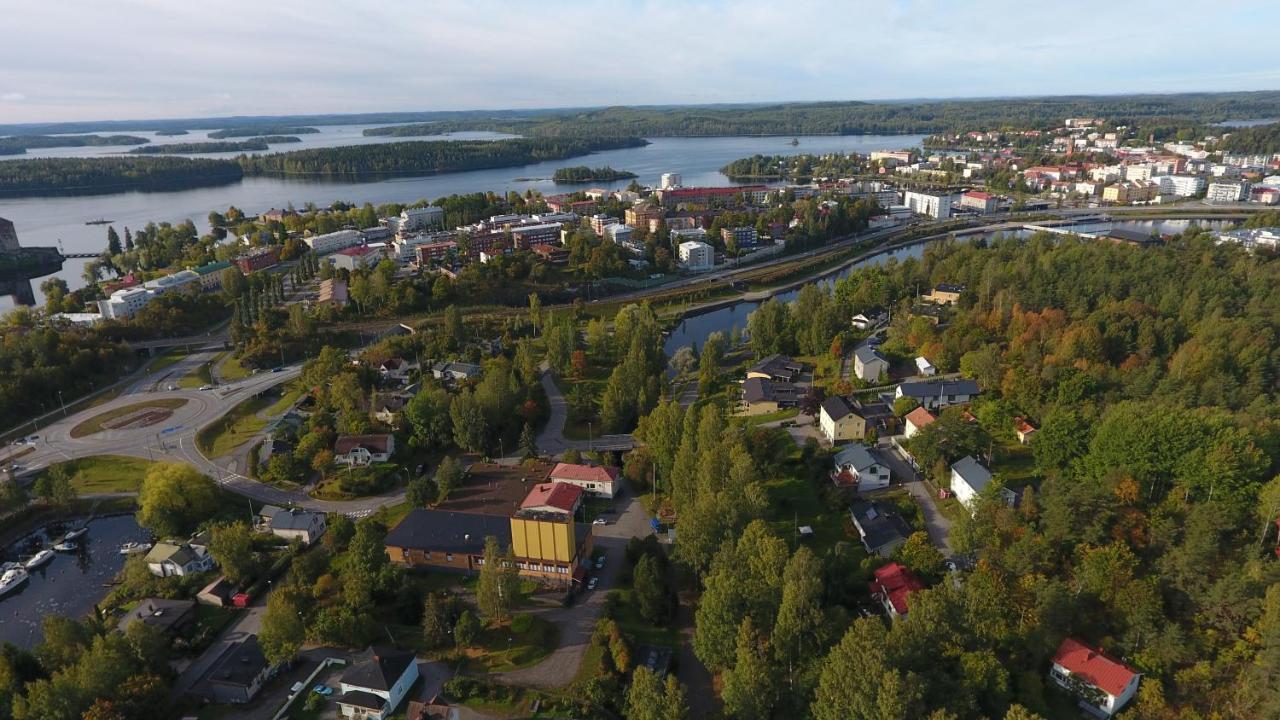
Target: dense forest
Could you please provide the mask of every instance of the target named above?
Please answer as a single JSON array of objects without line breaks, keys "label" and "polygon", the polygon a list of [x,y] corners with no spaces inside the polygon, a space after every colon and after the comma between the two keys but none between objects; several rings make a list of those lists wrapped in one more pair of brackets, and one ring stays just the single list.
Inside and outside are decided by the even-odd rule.
[{"label": "dense forest", "polygon": [[1256,154],[1270,153],[1280,153],[1280,122],[1245,128],[1233,129],[1227,137],[1221,142],[1219,148],[1227,152]]},{"label": "dense forest", "polygon": [[[131,149],[129,154],[144,154],[151,155],[168,154],[264,151],[269,149],[267,138],[255,138],[249,140],[172,143],[143,146]],[[300,141],[297,137],[290,141]]]},{"label": "dense forest", "polygon": [[[854,618],[870,571],[884,561],[837,548],[818,554],[778,528],[760,490],[780,482],[762,430],[728,424],[713,406],[687,411],[665,402],[639,423],[662,486],[670,488],[679,518],[674,557],[701,580],[693,650],[718,679],[728,715],[755,719],[805,717],[827,719],[1076,717],[1072,701],[1048,680],[1049,659],[1064,637],[1079,637],[1119,657],[1144,675],[1137,699],[1125,718],[1280,718],[1280,564],[1275,520],[1280,512],[1280,406],[1276,403],[1280,368],[1280,264],[1195,232],[1155,250],[1046,236],[933,245],[922,258],[858,271],[827,293],[808,286],[791,306],[767,302],[750,319],[753,352],[820,353],[854,309],[896,307],[883,351],[897,357],[927,356],[943,371],[960,371],[978,381],[983,393],[967,417],[952,409],[910,441],[926,472],[945,486],[947,464],[966,454],[1019,453],[1026,463],[993,464],[996,481],[981,495],[972,518],[962,510],[954,517],[949,541],[958,556],[972,558],[973,568],[952,578],[927,540],[905,544],[894,556],[933,586],[911,595],[904,619]],[[910,288],[962,282],[968,289],[948,322],[939,327],[909,314]],[[1015,416],[1027,417],[1040,427],[1027,454],[1012,435]],[[1023,492],[1017,508],[1008,507],[997,493],[1005,485]],[[819,461],[810,481],[820,483],[825,462]]]},{"label": "dense forest", "polygon": [[1144,125],[1206,123],[1230,119],[1280,116],[1280,92],[1137,95],[1102,97],[1076,96],[991,100],[958,100],[911,102],[858,102],[802,103],[761,106],[667,107],[620,107],[583,111],[567,111],[538,118],[448,120],[416,126],[366,129],[365,134],[421,135],[464,130],[485,130],[543,137],[587,134],[599,136],[697,136],[910,133],[927,133],[1001,127],[1046,128],[1060,126],[1065,117],[1103,117],[1120,125],[1141,120]]},{"label": "dense forest", "polygon": [[110,146],[141,145],[150,142],[147,138],[125,135],[102,136],[98,135],[71,135],[63,136],[24,135],[20,136],[0,137],[0,155],[24,155],[27,149],[62,147]]},{"label": "dense forest", "polygon": [[721,168],[720,172],[734,180],[788,180],[800,183],[810,182],[814,177],[845,177],[866,171],[865,158],[854,154],[837,154],[818,156],[810,154],[792,155],[758,155],[733,161]]},{"label": "dense forest", "polygon": [[226,128],[208,133],[209,139],[221,139],[241,137],[255,137],[259,136],[315,134],[321,131],[314,127],[282,125],[259,125],[233,128]]},{"label": "dense forest", "polygon": [[608,166],[593,168],[584,165],[556,169],[553,175],[553,180],[558,183],[578,183],[637,178],[636,174],[628,171],[618,170]]},{"label": "dense forest", "polygon": [[645,141],[636,137],[608,138],[548,138],[483,141],[400,142],[383,144],[312,149],[258,156],[240,156],[239,161],[248,175],[302,175],[328,177],[346,177],[431,174],[490,168],[510,167],[589,154],[595,151],[644,145]]},{"label": "dense forest", "polygon": [[110,193],[138,190],[160,191],[227,184],[239,181],[243,175],[242,167],[233,160],[168,157],[138,157],[120,156],[97,158],[46,158],[0,162],[0,196],[67,195]]}]

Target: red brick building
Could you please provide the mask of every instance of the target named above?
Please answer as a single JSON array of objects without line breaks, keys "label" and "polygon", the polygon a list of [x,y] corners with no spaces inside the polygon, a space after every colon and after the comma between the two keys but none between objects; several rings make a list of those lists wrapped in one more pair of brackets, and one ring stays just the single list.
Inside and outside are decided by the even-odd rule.
[{"label": "red brick building", "polygon": [[240,256],[236,257],[233,261],[238,268],[246,275],[256,271],[275,266],[279,261],[279,248],[274,246],[256,248]]}]

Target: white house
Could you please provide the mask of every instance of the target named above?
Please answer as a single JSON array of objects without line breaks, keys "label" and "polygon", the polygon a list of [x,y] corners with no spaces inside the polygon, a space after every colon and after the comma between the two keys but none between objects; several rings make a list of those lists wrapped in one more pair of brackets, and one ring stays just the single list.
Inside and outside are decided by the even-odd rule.
[{"label": "white house", "polygon": [[[993,477],[989,470],[971,456],[966,456],[951,466],[951,474],[950,489],[961,503],[972,512],[976,498],[992,481]],[[1001,494],[1010,506],[1015,502],[1016,496],[1012,491],[1001,487]]]},{"label": "white house", "polygon": [[146,555],[145,560],[151,573],[159,577],[182,576],[211,570],[214,566],[214,560],[202,544],[159,542]]},{"label": "white house", "polygon": [[589,494],[598,497],[613,498],[620,474],[617,468],[611,467],[568,463],[560,462],[555,465],[548,478],[551,482],[571,484],[581,488]]},{"label": "white house", "polygon": [[335,441],[334,458],[336,462],[353,466],[366,466],[372,463],[389,461],[394,452],[394,434],[371,434],[369,435],[341,436]]},{"label": "white house", "polygon": [[343,674],[340,681],[341,694],[336,699],[343,717],[365,720],[384,720],[393,714],[419,677],[418,664],[414,653],[386,647],[371,647],[354,659],[352,664]]},{"label": "white house", "polygon": [[154,295],[150,290],[144,287],[132,287],[116,290],[108,298],[97,301],[100,314],[106,319],[127,319],[131,318],[151,301]]},{"label": "white house", "polygon": [[866,421],[843,397],[833,396],[825,399],[820,407],[819,418],[819,426],[826,440],[833,445],[840,441],[858,440],[864,437],[866,432]]},{"label": "white house", "polygon": [[291,540],[295,538],[300,539],[304,545],[312,545],[326,530],[326,517],[324,513],[296,509],[288,510],[279,510],[271,516],[268,524],[271,533],[276,536]]},{"label": "white house", "polygon": [[854,353],[854,373],[860,379],[870,382],[877,382],[881,376],[888,372],[889,362],[873,347],[864,345],[857,348]]},{"label": "white house", "polygon": [[684,269],[691,271],[705,271],[714,268],[714,250],[708,243],[690,240],[682,243],[678,246],[679,260]]},{"label": "white house", "polygon": [[917,407],[904,416],[904,434],[906,438],[910,439],[928,425],[934,422],[937,418],[924,407]]},{"label": "white house", "polygon": [[391,358],[382,363],[379,368],[379,373],[384,380],[390,380],[398,382],[402,384],[407,383],[411,374],[419,369],[419,363],[399,358]]},{"label": "white house", "polygon": [[915,358],[915,363],[918,375],[928,377],[936,375],[936,368],[927,358],[920,356]]},{"label": "white house", "polygon": [[413,231],[431,227],[438,227],[443,222],[444,212],[443,207],[431,206],[419,208],[407,208],[403,210],[399,218],[398,228],[400,232]]},{"label": "white house", "polygon": [[879,326],[887,321],[888,317],[885,311],[879,309],[875,309],[855,314],[851,319],[851,325],[854,329],[861,330],[868,330]]},{"label": "white house", "polygon": [[1099,649],[1090,646],[1073,638],[1065,638],[1051,661],[1050,678],[1060,686],[1078,695],[1082,707],[1086,706],[1092,714],[1109,717],[1120,711],[1136,694],[1141,676],[1120,661],[1108,657]]},{"label": "white house", "polygon": [[934,411],[951,405],[969,403],[979,392],[977,384],[971,380],[949,380],[900,383],[895,392],[895,398],[910,397],[916,400],[921,406]]},{"label": "white house", "polygon": [[835,455],[832,479],[837,486],[856,487],[859,492],[881,489],[888,487],[890,480],[890,469],[878,460],[866,446],[856,443],[848,446]]}]

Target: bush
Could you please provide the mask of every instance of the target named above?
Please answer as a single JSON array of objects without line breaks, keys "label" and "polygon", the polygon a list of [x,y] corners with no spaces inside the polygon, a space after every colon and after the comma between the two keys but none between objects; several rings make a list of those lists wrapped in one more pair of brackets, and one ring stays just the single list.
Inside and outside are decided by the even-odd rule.
[{"label": "bush", "polygon": [[460,701],[469,699],[476,696],[477,692],[480,690],[479,683],[472,678],[460,675],[456,675],[447,681],[443,686],[444,693],[452,699]]},{"label": "bush", "polygon": [[532,628],[534,619],[532,615],[528,613],[521,613],[512,618],[511,625],[511,631],[516,634],[521,635],[527,634]]}]

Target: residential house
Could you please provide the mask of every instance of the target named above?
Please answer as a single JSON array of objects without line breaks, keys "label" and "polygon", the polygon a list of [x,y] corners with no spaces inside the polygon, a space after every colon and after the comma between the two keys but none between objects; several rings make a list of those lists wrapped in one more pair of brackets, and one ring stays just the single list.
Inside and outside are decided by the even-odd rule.
[{"label": "residential house", "polygon": [[873,580],[868,584],[871,595],[880,602],[891,618],[905,617],[909,612],[908,599],[911,593],[924,589],[924,585],[913,572],[896,562],[891,562],[873,571]]},{"label": "residential house", "polygon": [[867,345],[861,345],[854,352],[854,372],[859,379],[873,383],[879,381],[880,377],[888,372],[889,366],[888,360],[881,355],[874,347]]},{"label": "residential house", "polygon": [[249,635],[243,639],[230,642],[215,661],[211,669],[193,688],[193,693],[215,703],[228,704],[247,704],[255,698],[273,671],[261,649],[256,635]]},{"label": "residential house", "polygon": [[782,355],[775,354],[764,358],[749,368],[746,374],[746,379],[759,378],[780,382],[794,383],[800,379],[805,368],[804,364]]},{"label": "residential house", "polygon": [[352,466],[366,466],[372,463],[389,461],[394,453],[395,445],[394,434],[370,434],[369,435],[339,436],[335,442],[334,451],[334,458],[336,462]]},{"label": "residential house", "polygon": [[789,382],[772,381],[756,377],[749,377],[743,384],[742,396],[739,413],[746,415],[758,415],[776,412],[780,410],[797,406],[804,393],[802,388]]},{"label": "residential house", "polygon": [[1061,687],[1080,695],[1080,706],[1097,717],[1108,718],[1121,710],[1136,694],[1142,676],[1118,660],[1109,657],[1100,650],[1073,638],[1067,638],[1062,641],[1052,660],[1049,677]]},{"label": "residential house", "polygon": [[917,370],[918,376],[931,377],[936,375],[937,371],[935,366],[926,358],[921,355],[914,360]]},{"label": "residential house", "polygon": [[[984,491],[987,486],[991,484],[993,477],[989,470],[972,456],[966,456],[951,466],[950,489],[961,503],[972,512],[976,510],[975,503],[977,496]],[[1017,500],[1017,495],[1007,488],[1000,488],[1000,494],[1011,507]]]},{"label": "residential house", "polygon": [[851,519],[859,534],[861,542],[868,553],[888,558],[896,548],[905,543],[911,532],[911,528],[901,516],[891,509],[871,501],[860,500],[853,503],[850,508]]},{"label": "residential house", "polygon": [[196,543],[159,542],[155,544],[145,557],[148,568],[152,574],[160,577],[181,576],[212,570],[214,562],[205,545]]},{"label": "residential house", "polygon": [[404,393],[377,393],[374,398],[371,409],[375,419],[384,424],[393,427],[398,427],[401,413],[412,397]]},{"label": "residential house", "polygon": [[904,434],[907,439],[912,437],[925,427],[934,422],[937,418],[924,407],[922,406],[914,409],[904,417]]},{"label": "residential house", "polygon": [[1027,444],[1033,434],[1037,432],[1037,428],[1021,416],[1014,417],[1014,425],[1015,433],[1020,444]]},{"label": "residential house", "polygon": [[299,539],[304,545],[308,546],[316,542],[326,529],[326,517],[324,513],[292,508],[275,513],[270,520],[269,527],[270,532],[274,535],[288,540]]},{"label": "residential house", "polygon": [[320,305],[328,305],[343,308],[349,303],[348,284],[343,280],[335,278],[329,278],[321,281],[316,302]]},{"label": "residential house", "polygon": [[881,308],[874,308],[854,315],[851,320],[851,324],[854,329],[866,331],[878,327],[888,320],[888,314]]},{"label": "residential house", "polygon": [[598,497],[613,498],[618,490],[620,471],[616,467],[566,463],[561,462],[556,464],[550,473],[548,479],[555,483],[568,483],[581,488],[589,494]]},{"label": "residential house", "polygon": [[129,626],[137,622],[169,635],[176,634],[193,620],[197,602],[192,600],[174,600],[158,598],[144,598],[120,620],[116,627],[123,633]]},{"label": "residential house", "polygon": [[379,367],[379,373],[384,381],[391,381],[403,384],[408,383],[413,373],[417,372],[420,368],[418,363],[399,358],[392,358],[383,362]]},{"label": "residential house", "polygon": [[387,647],[370,647],[354,659],[351,665],[343,672],[339,684],[341,694],[336,699],[342,717],[358,720],[384,720],[396,710],[419,677],[418,664],[414,653]]},{"label": "residential house", "polygon": [[839,442],[862,439],[866,433],[867,424],[866,419],[855,410],[848,400],[839,396],[833,396],[825,399],[821,405],[819,415],[819,426],[826,440],[833,445]]},{"label": "residential house", "polygon": [[440,380],[463,381],[474,379],[480,377],[482,370],[481,366],[471,363],[442,361],[432,365],[432,374],[435,379]]},{"label": "residential house", "polygon": [[933,288],[929,294],[922,297],[923,300],[938,305],[952,305],[958,303],[961,295],[965,289],[965,286],[961,284],[945,284],[940,284]]},{"label": "residential house", "polygon": [[914,319],[919,318],[924,320],[935,326],[940,325],[945,318],[947,312],[941,307],[926,304],[918,303],[911,306],[907,312],[909,318]]},{"label": "residential house", "polygon": [[874,455],[873,450],[862,444],[856,443],[843,448],[834,458],[834,469],[830,476],[837,486],[855,488],[860,492],[864,492],[887,488],[890,482],[890,469]]},{"label": "residential house", "polygon": [[519,509],[539,512],[556,513],[569,516],[573,516],[581,505],[586,491],[581,486],[566,482],[539,483],[533,487],[521,504]]},{"label": "residential house", "polygon": [[916,400],[923,407],[935,411],[948,406],[968,403],[980,393],[975,381],[963,379],[945,380],[906,382],[899,385],[895,391],[895,398],[910,397]]},{"label": "residential house", "polygon": [[196,596],[197,601],[202,604],[218,607],[225,607],[232,604],[236,589],[234,585],[224,577],[220,576],[200,590]]},{"label": "residential house", "polygon": [[406,720],[459,720],[460,716],[459,709],[451,706],[448,702],[436,696],[425,702],[416,700],[410,700],[406,714]]}]

